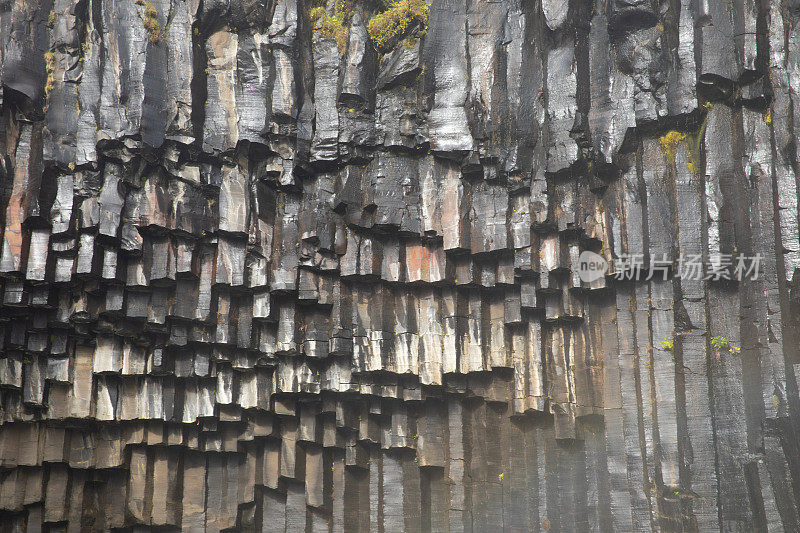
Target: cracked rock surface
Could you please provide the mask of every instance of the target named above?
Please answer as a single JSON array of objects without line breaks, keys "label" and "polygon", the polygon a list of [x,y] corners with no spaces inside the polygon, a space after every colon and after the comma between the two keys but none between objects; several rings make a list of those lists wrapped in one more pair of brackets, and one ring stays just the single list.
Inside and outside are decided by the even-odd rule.
[{"label": "cracked rock surface", "polygon": [[[800,7],[792,1],[596,0],[431,0],[427,30],[379,54],[367,27],[379,4],[355,0],[339,40],[308,12],[322,3],[299,0],[12,0],[0,6],[0,531],[528,532],[617,531],[800,531],[800,205]],[[723,259],[740,255],[761,257],[757,279],[727,280]],[[580,254],[595,251],[611,265],[605,276],[586,282],[579,274]],[[617,280],[618,260],[634,254],[643,260],[639,280]],[[698,256],[709,276],[677,276],[685,257]],[[662,280],[657,264],[670,264],[670,277]]]}]

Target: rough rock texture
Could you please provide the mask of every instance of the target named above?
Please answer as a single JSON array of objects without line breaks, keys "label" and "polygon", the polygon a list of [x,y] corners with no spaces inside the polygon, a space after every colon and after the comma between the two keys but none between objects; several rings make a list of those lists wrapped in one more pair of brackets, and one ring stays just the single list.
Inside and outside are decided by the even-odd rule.
[{"label": "rough rock texture", "polygon": [[[284,531],[800,531],[800,396],[800,232],[798,221],[800,93],[800,3],[786,0],[502,0],[432,0],[427,35],[378,55],[365,26],[376,5],[358,1],[342,46],[311,24],[304,0],[9,0],[0,2],[0,232],[0,530],[5,531],[197,530]],[[644,279],[655,262],[700,254],[713,271],[719,253],[763,256],[758,280]],[[626,254],[644,254],[642,280],[581,282],[577,257],[591,249],[612,262]]]}]

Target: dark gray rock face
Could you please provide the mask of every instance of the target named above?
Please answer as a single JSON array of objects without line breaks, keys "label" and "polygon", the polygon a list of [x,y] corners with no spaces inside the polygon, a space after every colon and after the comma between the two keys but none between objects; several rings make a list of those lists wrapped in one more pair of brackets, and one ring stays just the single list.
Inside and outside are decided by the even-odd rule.
[{"label": "dark gray rock face", "polygon": [[[427,33],[380,54],[370,39],[369,24],[378,3],[354,2],[341,39],[324,29],[309,0],[17,0],[0,5],[0,531],[438,531],[800,531],[800,238],[798,125],[800,121],[800,9],[796,2],[741,0],[431,1]],[[762,258],[757,279],[726,280],[723,260],[740,254]],[[594,250],[611,265],[606,275],[588,281],[580,276],[580,254]],[[634,254],[643,260],[639,280],[617,280],[620,259]],[[677,275],[691,256],[697,256],[708,276]],[[670,276],[663,280],[657,265],[670,264]]]}]

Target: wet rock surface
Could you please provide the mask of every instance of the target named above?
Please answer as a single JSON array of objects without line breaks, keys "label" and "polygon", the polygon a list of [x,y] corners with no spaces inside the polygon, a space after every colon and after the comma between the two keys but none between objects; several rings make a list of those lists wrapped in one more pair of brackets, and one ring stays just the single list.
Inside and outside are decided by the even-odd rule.
[{"label": "wet rock surface", "polygon": [[[20,0],[0,3],[0,231],[0,531],[200,531],[799,531],[800,449],[800,335],[797,125],[800,121],[800,10],[783,1],[712,2],[629,0],[504,2],[432,0],[427,31],[379,54],[367,29],[376,5],[354,2],[341,43],[309,15],[312,4],[299,0]],[[673,276],[661,279],[659,261],[678,273],[683,257],[699,256],[712,274],[722,272],[719,254],[761,256],[760,276],[740,281]],[[610,263],[607,275],[587,282],[579,276],[579,254],[589,249]],[[614,280],[616,259],[640,254],[643,270],[638,281]]]}]

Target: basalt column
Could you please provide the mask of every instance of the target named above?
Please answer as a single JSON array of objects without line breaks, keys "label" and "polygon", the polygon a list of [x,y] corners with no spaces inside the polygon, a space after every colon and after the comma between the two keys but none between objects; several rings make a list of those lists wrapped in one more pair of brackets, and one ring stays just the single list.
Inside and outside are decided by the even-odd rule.
[{"label": "basalt column", "polygon": [[800,149],[800,2],[788,0],[5,0],[0,9],[0,531],[526,532],[643,531],[800,531]]}]

